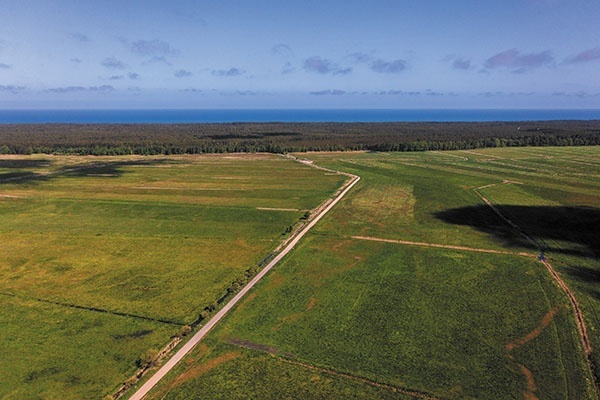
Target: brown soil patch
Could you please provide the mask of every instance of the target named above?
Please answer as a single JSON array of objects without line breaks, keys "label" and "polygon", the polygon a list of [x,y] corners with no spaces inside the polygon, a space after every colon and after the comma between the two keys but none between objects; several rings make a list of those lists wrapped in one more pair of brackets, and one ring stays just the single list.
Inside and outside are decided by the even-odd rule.
[{"label": "brown soil patch", "polygon": [[229,352],[222,355],[190,369],[185,372],[177,377],[174,382],[172,386],[178,386],[191,379],[194,379],[211,370],[227,362],[237,358],[241,356],[241,354],[238,350],[237,352]]},{"label": "brown soil patch", "polygon": [[272,273],[271,276],[272,285],[279,286],[280,286],[284,283],[285,279],[282,275],[276,273]]},{"label": "brown soil patch", "polygon": [[332,247],[332,250],[336,251],[340,249],[344,246],[344,242],[340,242],[336,244]]},{"label": "brown soil patch", "polygon": [[231,344],[249,349],[264,352],[271,354],[278,354],[280,353],[278,349],[274,347],[268,345],[253,343],[253,342],[241,339],[232,339],[228,341]]},{"label": "brown soil patch", "polygon": [[316,302],[316,300],[314,296],[311,296],[308,303],[306,307],[306,310],[311,310],[314,306]]},{"label": "brown soil patch", "polygon": [[245,240],[241,239],[237,239],[235,242],[235,245],[236,247],[247,248],[249,247],[247,242]]},{"label": "brown soil patch", "polygon": [[506,345],[506,350],[511,351],[517,347],[521,346],[527,343],[535,338],[540,335],[543,331],[553,319],[557,312],[559,311],[560,307],[556,307],[546,314],[538,326],[525,336],[525,337],[512,341]]},{"label": "brown soil patch", "polygon": [[537,389],[533,376],[533,375],[530,370],[525,367],[524,365],[520,365],[520,367],[521,371],[526,378],[527,384],[527,388],[523,393],[525,399],[528,400],[538,400],[534,393]]},{"label": "brown soil patch", "polygon": [[[538,326],[522,338],[512,341],[506,345],[506,348],[509,352],[520,346],[524,345],[534,339],[542,333],[544,329],[548,326],[561,307],[555,307],[546,314],[541,321]],[[525,365],[518,363],[519,367],[522,373],[526,378],[527,386],[523,393],[524,398],[527,400],[539,400],[535,394],[537,387],[532,373]],[[508,358],[514,361],[514,357],[509,354]]]},{"label": "brown soil patch", "polygon": [[298,321],[304,314],[304,312],[297,312],[299,313],[294,313],[281,318],[281,319],[287,323]]}]

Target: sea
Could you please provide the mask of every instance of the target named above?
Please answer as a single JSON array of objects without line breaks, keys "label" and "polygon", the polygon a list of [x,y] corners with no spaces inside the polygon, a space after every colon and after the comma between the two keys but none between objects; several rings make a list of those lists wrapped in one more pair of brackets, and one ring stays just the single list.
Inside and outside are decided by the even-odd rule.
[{"label": "sea", "polygon": [[21,110],[0,110],[0,124],[58,123],[87,124],[95,123],[106,124],[140,124],[144,123],[177,124],[190,123],[297,122],[463,122],[524,121],[569,120],[600,120],[600,109],[117,109],[59,109]]}]

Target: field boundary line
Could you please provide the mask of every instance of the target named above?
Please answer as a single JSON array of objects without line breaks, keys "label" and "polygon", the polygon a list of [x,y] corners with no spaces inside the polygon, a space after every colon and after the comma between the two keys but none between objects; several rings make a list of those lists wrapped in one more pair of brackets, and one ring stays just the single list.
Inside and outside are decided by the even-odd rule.
[{"label": "field boundary line", "polygon": [[388,389],[394,392],[398,392],[429,400],[442,400],[424,393],[405,388],[379,382],[345,372],[340,372],[332,369],[316,366],[316,365],[292,359],[293,355],[289,354],[282,354],[275,348],[265,345],[261,345],[244,341],[239,339],[233,339],[228,341],[229,344],[256,352],[269,354],[279,360],[291,364],[301,366],[305,368],[311,369],[352,380],[378,387]]},{"label": "field boundary line", "polygon": [[312,162],[305,162],[292,156],[286,157],[315,168],[329,172],[333,172],[350,178],[337,191],[334,199],[329,198],[324,202],[328,205],[323,208],[318,207],[318,213],[291,238],[287,242],[284,248],[245,286],[226,304],[197,332],[147,381],[128,399],[132,400],[140,400],[144,398],[152,388],[200,342],[250,290],[282,259],[287,255],[315,224],[341,200],[352,188],[360,180],[359,176],[353,174],[331,170],[326,168],[313,165]]},{"label": "field boundary line", "polygon": [[[568,286],[544,256],[541,252],[538,259],[547,269],[554,280],[564,292],[567,296],[572,307],[577,327],[585,354],[585,358],[588,366],[593,385],[596,390],[596,394],[598,397],[598,384],[592,359],[592,349],[582,311],[576,298]],[[541,246],[530,236],[515,223],[506,216],[486,197],[477,189],[485,188],[501,184],[514,183],[506,180],[500,183],[474,188],[473,190],[481,199],[487,205],[501,218],[508,224],[515,229],[526,239],[536,247],[541,249]]]},{"label": "field boundary line", "polygon": [[372,386],[383,388],[396,392],[428,400],[443,400],[440,398],[431,396],[427,394],[409,389],[378,382],[362,377],[317,366],[283,357],[278,356],[276,358],[284,362],[294,365],[301,366],[305,368],[323,372],[328,374],[371,385]]},{"label": "field boundary line", "polygon": [[428,247],[437,248],[475,252],[488,253],[506,255],[510,255],[528,257],[536,257],[536,255],[532,253],[522,252],[511,252],[499,250],[467,247],[465,246],[447,245],[423,242],[417,242],[401,240],[380,238],[365,236],[349,236],[352,239],[381,242],[423,247]]},{"label": "field boundary line", "polygon": [[182,327],[186,323],[169,320],[139,315],[116,311],[109,310],[91,306],[84,306],[76,304],[72,304],[39,298],[31,298],[12,293],[0,292],[0,295],[16,298],[27,301],[32,301],[54,305],[62,307],[71,308],[100,313],[149,321],[158,322]]}]

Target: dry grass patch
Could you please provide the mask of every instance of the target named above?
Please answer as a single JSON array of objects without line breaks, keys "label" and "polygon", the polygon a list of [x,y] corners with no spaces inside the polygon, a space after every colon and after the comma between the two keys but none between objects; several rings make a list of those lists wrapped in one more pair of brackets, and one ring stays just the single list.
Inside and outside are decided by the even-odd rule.
[{"label": "dry grass patch", "polygon": [[358,213],[363,214],[370,222],[382,224],[386,224],[391,220],[407,223],[414,218],[414,208],[416,200],[412,192],[412,187],[408,186],[404,187],[393,185],[387,185],[383,186],[375,186],[364,189],[358,192],[351,200],[351,206],[356,208]]},{"label": "dry grass patch", "polygon": [[208,372],[221,365],[237,358],[241,356],[241,352],[237,351],[231,351],[223,354],[217,357],[201,363],[196,365],[177,377],[174,382],[172,386],[178,386],[192,379],[198,378],[200,376]]}]

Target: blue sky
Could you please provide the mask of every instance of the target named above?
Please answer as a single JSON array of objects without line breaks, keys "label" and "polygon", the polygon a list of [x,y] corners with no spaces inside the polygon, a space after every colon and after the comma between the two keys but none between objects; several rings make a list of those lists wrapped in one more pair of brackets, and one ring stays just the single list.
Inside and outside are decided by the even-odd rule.
[{"label": "blue sky", "polygon": [[344,0],[293,0],[135,1],[0,0],[0,108],[479,108],[600,108],[600,1],[596,0],[430,0]]}]

